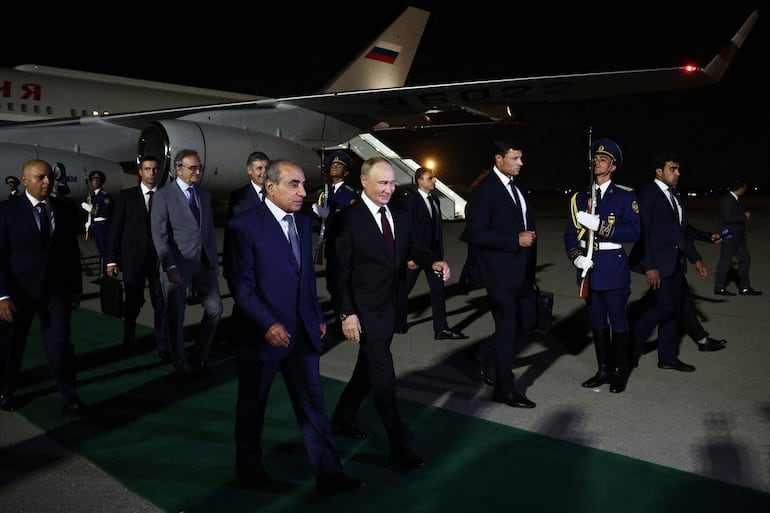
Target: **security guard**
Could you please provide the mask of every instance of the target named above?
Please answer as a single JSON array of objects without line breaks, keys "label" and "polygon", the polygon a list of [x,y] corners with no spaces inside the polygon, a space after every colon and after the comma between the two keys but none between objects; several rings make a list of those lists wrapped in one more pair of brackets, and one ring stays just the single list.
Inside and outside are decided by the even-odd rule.
[{"label": "security guard", "polygon": [[[570,216],[563,237],[567,256],[577,269],[578,284],[583,280],[583,270],[588,271],[589,287],[586,301],[592,329],[598,367],[598,373],[581,384],[585,388],[594,388],[610,382],[610,392],[619,393],[625,390],[628,373],[627,355],[630,347],[629,326],[626,311],[627,302],[630,295],[630,272],[628,256],[622,244],[635,242],[640,236],[640,215],[635,192],[629,188],[612,182],[612,174],[621,167],[623,162],[621,150],[613,140],[603,138],[595,141],[592,145],[594,184],[586,190],[575,192],[570,201]],[[592,187],[596,188],[596,208],[591,208]],[[593,250],[589,253],[587,246],[590,233],[593,232]]]},{"label": "security guard", "polygon": [[106,180],[105,174],[99,170],[94,170],[88,176],[92,191],[89,198],[91,207],[90,213],[92,217],[92,237],[96,244],[100,257],[100,273],[97,282],[101,281],[104,271],[104,265],[108,256],[108,242],[107,238],[109,229],[109,221],[113,208],[111,195],[102,188]]},{"label": "security guard", "polygon": [[9,191],[8,198],[9,199],[17,198],[21,195],[21,191],[19,191],[20,180],[15,176],[11,175],[6,177],[5,182],[7,185]]}]

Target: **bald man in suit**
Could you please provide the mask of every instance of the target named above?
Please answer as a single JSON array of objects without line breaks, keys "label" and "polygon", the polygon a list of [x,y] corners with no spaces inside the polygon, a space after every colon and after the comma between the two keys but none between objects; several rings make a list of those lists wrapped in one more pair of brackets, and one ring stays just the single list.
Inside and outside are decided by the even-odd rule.
[{"label": "bald man in suit", "polygon": [[15,394],[27,339],[35,315],[39,316],[41,337],[49,367],[54,375],[65,415],[75,416],[84,414],[86,410],[76,391],[76,367],[74,346],[70,338],[72,310],[79,307],[82,290],[82,281],[80,273],[80,254],[77,239],[78,227],[74,208],[67,200],[50,196],[54,185],[52,168],[46,161],[30,160],[24,164],[22,174],[25,194],[15,200],[0,203],[0,409],[12,412],[18,405]]}]

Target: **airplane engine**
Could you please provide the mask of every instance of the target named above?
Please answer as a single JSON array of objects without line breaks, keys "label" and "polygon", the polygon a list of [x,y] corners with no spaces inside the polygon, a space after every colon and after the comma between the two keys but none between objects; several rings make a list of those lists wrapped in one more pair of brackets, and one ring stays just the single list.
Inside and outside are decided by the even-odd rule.
[{"label": "airplane engine", "polygon": [[304,169],[307,181],[306,187],[309,192],[321,187],[321,159],[318,153],[307,147],[292,141],[264,133],[234,127],[182,120],[165,120],[153,122],[142,130],[137,151],[138,155],[153,155],[162,160],[164,170],[169,174],[163,176],[163,182],[176,176],[172,160],[177,152],[182,149],[193,149],[197,151],[205,168],[202,184],[211,191],[214,202],[227,202],[231,191],[247,183],[249,178],[246,172],[246,162],[248,155],[254,151],[262,151],[272,159],[287,159],[295,162]]},{"label": "airplane engine", "polygon": [[46,160],[54,169],[62,187],[66,182],[67,195],[79,201],[86,197],[90,192],[87,176],[92,170],[100,170],[104,172],[106,177],[105,188],[111,191],[117,191],[136,184],[138,182],[124,183],[126,177],[121,166],[117,163],[86,154],[41,146],[0,142],[0,169],[7,175],[11,174],[21,177],[22,167],[25,162],[32,159]]}]

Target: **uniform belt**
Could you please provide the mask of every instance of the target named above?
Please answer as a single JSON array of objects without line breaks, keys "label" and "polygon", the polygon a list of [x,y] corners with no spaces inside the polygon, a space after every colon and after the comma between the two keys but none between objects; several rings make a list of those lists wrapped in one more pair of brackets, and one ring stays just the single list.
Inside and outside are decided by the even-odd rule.
[{"label": "uniform belt", "polygon": [[[594,242],[594,250],[614,250],[621,249],[622,245],[618,243],[610,242]],[[580,248],[586,248],[586,241],[580,240]]]},{"label": "uniform belt", "polygon": [[94,218],[94,222],[103,222],[108,220],[108,218],[102,217],[96,217],[98,218]]}]

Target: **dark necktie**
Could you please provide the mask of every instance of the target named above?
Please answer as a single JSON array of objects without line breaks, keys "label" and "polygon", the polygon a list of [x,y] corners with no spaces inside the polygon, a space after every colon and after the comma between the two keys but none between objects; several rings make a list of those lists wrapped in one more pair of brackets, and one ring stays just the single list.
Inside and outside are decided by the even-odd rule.
[{"label": "dark necktie", "polygon": [[439,201],[437,197],[430,193],[428,196],[431,207],[431,212],[433,223],[434,239],[437,239],[441,224],[441,220],[439,206]]},{"label": "dark necktie", "polygon": [[288,225],[288,229],[289,243],[298,266],[299,267],[301,263],[300,250],[300,244],[295,224],[293,215],[287,213],[284,218]]},{"label": "dark necktie", "polygon": [[602,197],[602,191],[600,187],[597,187],[596,190],[596,205],[597,209],[600,203],[601,203]]},{"label": "dark necktie", "polygon": [[679,213],[678,205],[672,188],[669,187],[668,190],[673,210],[678,224],[681,224],[681,221]]},{"label": "dark necktie", "polygon": [[395,249],[393,233],[389,222],[386,214],[387,210],[383,205],[379,210],[380,216],[381,217],[382,231],[383,238],[392,256],[395,254]]},{"label": "dark necktie", "polygon": [[523,214],[519,200],[518,192],[513,179],[510,179],[509,184],[512,193],[515,206],[515,210],[516,214],[522,222],[522,225],[525,225]]},{"label": "dark necktie", "polygon": [[194,187],[190,186],[188,189],[189,195],[188,200],[189,206],[195,218],[197,223],[200,224],[200,213],[196,198],[196,192]]},{"label": "dark necktie", "polygon": [[151,212],[152,208],[153,198],[154,191],[151,190],[146,193],[148,196],[147,208],[148,212]]},{"label": "dark necktie", "polygon": [[51,230],[50,221],[45,203],[39,202],[37,206],[38,214],[39,217],[40,233],[41,242],[46,246],[47,246],[50,240]]},{"label": "dark necktie", "polygon": [[327,204],[328,206],[331,202],[333,197],[334,197],[335,191],[336,190],[334,185],[330,186],[329,195],[327,200]]},{"label": "dark necktie", "polygon": [[265,189],[263,186],[260,190],[259,195],[260,200],[263,204],[265,201]]}]

